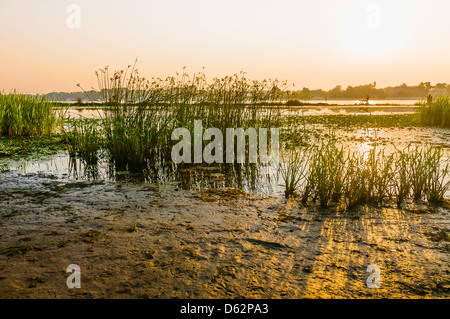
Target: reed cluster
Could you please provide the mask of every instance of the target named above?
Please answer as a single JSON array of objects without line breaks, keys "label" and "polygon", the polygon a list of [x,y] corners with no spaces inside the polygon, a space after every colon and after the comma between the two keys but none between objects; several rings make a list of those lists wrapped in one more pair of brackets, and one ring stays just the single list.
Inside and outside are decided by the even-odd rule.
[{"label": "reed cluster", "polygon": [[446,95],[441,95],[434,101],[430,103],[423,103],[418,107],[418,111],[420,118],[421,123],[425,125],[443,127],[450,128],[450,97]]},{"label": "reed cluster", "polygon": [[45,97],[39,97],[22,94],[13,93],[11,94],[0,94],[0,136],[39,136],[45,134],[51,134],[55,128],[57,117],[52,108],[52,103],[48,101]]},{"label": "reed cluster", "polygon": [[[226,128],[243,128],[274,127],[278,121],[278,109],[263,107],[269,103],[280,100],[284,97],[286,83],[275,80],[253,81],[246,78],[244,73],[214,79],[208,83],[204,73],[189,74],[184,70],[175,77],[146,79],[140,76],[135,65],[129,65],[127,69],[110,73],[107,67],[96,72],[100,92],[108,107],[101,121],[105,148],[117,166],[130,170],[139,170],[159,162],[169,160],[174,142],[171,138],[173,130],[177,128],[186,128],[193,134],[195,120],[202,120],[203,129],[215,127],[225,132]],[[224,155],[228,146],[224,145]]]},{"label": "reed cluster", "polygon": [[65,127],[63,131],[64,140],[67,146],[68,151],[71,158],[81,158],[88,165],[93,165],[97,163],[99,158],[99,152],[103,145],[103,140],[102,131],[99,127],[98,121],[91,119],[73,119],[67,118],[65,121]]},{"label": "reed cluster", "polygon": [[319,202],[321,207],[328,207],[334,203],[350,208],[360,204],[380,204],[393,200],[400,206],[408,197],[416,201],[425,200],[435,203],[444,201],[444,196],[450,186],[449,161],[444,158],[444,152],[441,148],[427,147],[429,148],[410,147],[387,154],[384,149],[379,150],[376,146],[367,151],[347,150],[338,144],[332,136],[328,141],[321,142],[319,146],[291,150],[284,159],[284,163],[279,166],[285,183],[286,195],[290,195],[295,191],[300,195],[303,202]]}]

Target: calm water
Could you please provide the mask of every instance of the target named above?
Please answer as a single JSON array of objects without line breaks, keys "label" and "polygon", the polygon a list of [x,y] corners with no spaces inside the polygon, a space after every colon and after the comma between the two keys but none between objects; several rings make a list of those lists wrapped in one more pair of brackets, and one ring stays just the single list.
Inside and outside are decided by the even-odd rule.
[{"label": "calm water", "polygon": [[[369,102],[369,106],[384,105],[405,105],[403,106],[411,105],[409,106],[414,105],[417,103],[421,102],[423,100],[418,99],[406,100],[399,100],[391,99],[389,100],[370,100]],[[361,104],[360,100],[309,100],[307,101],[303,101],[301,102],[310,103],[326,103],[334,105],[355,105],[355,104],[359,105]]]},{"label": "calm water", "polygon": [[[369,106],[365,105],[353,105],[341,104],[338,106],[312,106],[290,107],[280,107],[281,115],[288,116],[291,114],[297,114],[301,113],[304,115],[309,115],[313,116],[343,114],[341,115],[368,114],[375,115],[400,114],[413,113],[415,108],[414,104],[411,102],[399,105],[383,106],[374,104]],[[72,118],[100,118],[104,116],[105,112],[103,109],[72,108],[68,110],[66,115]]]},{"label": "calm water", "polygon": [[[194,168],[175,169],[169,165],[152,169],[144,174],[135,174],[125,171],[118,171],[104,158],[95,167],[86,167],[81,159],[70,159],[66,151],[62,151],[55,155],[38,159],[34,158],[18,159],[0,159],[0,170],[13,170],[25,174],[40,174],[51,175],[59,179],[68,181],[77,180],[98,180],[115,182],[119,181],[145,183],[165,183],[184,189],[197,189],[231,187],[240,188],[249,192],[271,194],[283,192],[283,183],[278,175],[276,166],[264,166],[234,165],[210,167],[195,166]],[[442,146],[446,149],[450,150],[450,130],[442,129],[420,128],[411,129],[407,128],[393,128],[376,130],[369,128],[348,131],[344,130],[337,132],[340,140],[350,148],[368,151],[373,147],[375,138],[378,144],[388,150],[397,147],[402,148],[412,143],[426,145],[433,144]],[[303,115],[317,116],[335,114],[349,115],[354,114],[367,114],[378,115],[406,113],[415,112],[410,100],[399,106],[373,106],[300,107],[284,108],[280,111],[282,116],[298,115],[300,111]],[[72,117],[99,118],[104,115],[104,109],[73,109],[68,110],[68,116]],[[326,132],[328,128],[317,125],[311,129]]]},{"label": "calm water", "polygon": [[[96,181],[156,184],[164,184],[176,188],[195,190],[201,189],[229,187],[242,189],[250,193],[265,194],[282,194],[284,190],[283,180],[277,173],[277,165],[234,165],[230,164],[221,166],[196,166],[177,169],[170,164],[163,166],[156,165],[144,173],[136,173],[125,171],[120,171],[103,156],[96,166],[88,167],[79,159],[70,159],[67,151],[61,151],[55,155],[39,158],[0,159],[0,172],[6,170],[16,171],[22,174],[29,174],[50,176],[63,182],[78,181]],[[446,158],[450,157],[450,130],[426,128],[387,128],[383,129],[367,128],[335,131],[340,141],[347,149],[354,149],[364,153],[375,147],[385,150],[387,154],[410,145],[441,145],[446,151]],[[310,128],[320,132],[326,132],[328,128],[322,124]],[[450,199],[450,190],[446,195]]]}]

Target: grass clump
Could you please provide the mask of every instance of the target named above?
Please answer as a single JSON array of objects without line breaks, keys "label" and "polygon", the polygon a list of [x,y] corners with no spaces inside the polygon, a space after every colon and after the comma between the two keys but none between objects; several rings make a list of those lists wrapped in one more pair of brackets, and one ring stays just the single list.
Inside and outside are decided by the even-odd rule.
[{"label": "grass clump", "polygon": [[288,198],[293,195],[295,191],[298,187],[300,182],[305,176],[308,166],[308,150],[296,149],[295,144],[293,142],[291,149],[287,150],[282,156],[283,160],[279,162],[278,172],[280,173],[285,185],[285,197]]},{"label": "grass clump", "polygon": [[409,167],[411,159],[409,152],[409,148],[397,151],[396,161],[394,165],[397,169],[395,173],[394,182],[395,193],[397,194],[396,204],[399,208],[405,200],[410,194],[412,187],[412,182],[410,176],[410,171]]},{"label": "grass clump", "polygon": [[439,203],[444,201],[444,197],[450,186],[449,161],[444,161],[444,153],[441,148],[427,147],[429,148],[410,147],[387,154],[383,150],[378,150],[376,145],[368,151],[362,152],[355,150],[346,151],[343,146],[339,146],[333,137],[327,141],[323,141],[316,147],[309,148],[307,154],[301,157],[292,151],[284,164],[280,164],[286,187],[286,194],[291,194],[295,191],[302,193],[302,201],[305,203],[309,201],[319,202],[321,207],[328,207],[333,203],[340,204],[341,207],[350,208],[356,205],[369,203],[379,205],[394,199],[399,207],[408,197],[417,201],[426,200],[432,203]]},{"label": "grass clump", "polygon": [[450,186],[449,175],[449,161],[444,159],[444,152],[442,148],[436,148],[432,147],[424,148],[417,147],[411,148],[409,147],[398,153],[399,165],[398,182],[398,202],[400,205],[404,198],[411,194],[412,198],[416,201],[418,201],[426,198],[429,202],[436,203],[443,202],[445,193],[447,192]]},{"label": "grass clump", "polygon": [[450,179],[448,179],[449,173],[449,161],[445,162],[443,160],[443,152],[442,148],[438,148],[433,150],[428,161],[430,169],[428,173],[427,186],[426,193],[428,201],[434,203],[440,203],[444,201],[445,193],[449,190],[450,186]]},{"label": "grass clump", "polygon": [[97,163],[99,158],[98,155],[99,151],[103,146],[103,138],[97,120],[87,119],[69,119],[66,120],[66,126],[63,131],[64,138],[70,157],[74,158],[76,157],[80,157],[85,161],[87,165],[93,165]]},{"label": "grass clump", "polygon": [[[264,108],[263,104],[282,99],[285,84],[277,81],[252,81],[246,78],[244,73],[214,79],[209,84],[204,73],[198,73],[191,76],[184,71],[175,77],[147,79],[139,75],[134,63],[124,70],[114,72],[111,77],[107,67],[96,72],[100,92],[108,109],[102,117],[102,128],[105,140],[105,148],[116,165],[122,169],[136,171],[149,168],[163,162],[170,162],[172,146],[177,143],[171,139],[172,132],[177,128],[186,128],[193,137],[195,120],[202,120],[202,133],[209,128],[217,128],[224,132],[229,128],[272,128],[278,121],[278,111],[273,108]],[[224,145],[224,160],[227,146]],[[208,142],[202,141],[204,148]]]},{"label": "grass clump", "polygon": [[309,180],[314,181],[315,185],[313,186],[315,199],[319,199],[320,203],[322,207],[327,207],[332,200],[338,200],[342,195],[344,186],[345,166],[346,160],[344,157],[344,152],[343,147],[338,147],[333,136],[329,141],[321,143],[319,147],[316,149],[311,157],[312,158],[311,173],[315,178]]},{"label": "grass clump", "polygon": [[45,134],[51,134],[55,127],[57,118],[52,108],[52,104],[44,97],[38,97],[22,94],[12,93],[14,94],[0,94],[0,136],[39,136]]},{"label": "grass clump", "polygon": [[315,149],[312,156],[311,173],[307,193],[313,193],[313,200],[319,200],[322,207],[328,207],[332,202],[344,204],[347,207],[352,207],[358,204],[367,203],[371,203],[378,204],[384,201],[390,195],[389,188],[393,176],[392,165],[394,159],[393,156],[386,156],[383,150],[378,151],[375,147],[366,152],[362,153],[355,151],[345,151],[343,146],[338,146],[335,139],[332,136],[329,141],[321,143],[319,147]]},{"label": "grass clump", "polygon": [[419,106],[418,111],[420,117],[421,123],[425,125],[442,127],[446,128],[450,128],[450,97],[445,95],[441,95],[434,101],[430,103],[423,103]]}]

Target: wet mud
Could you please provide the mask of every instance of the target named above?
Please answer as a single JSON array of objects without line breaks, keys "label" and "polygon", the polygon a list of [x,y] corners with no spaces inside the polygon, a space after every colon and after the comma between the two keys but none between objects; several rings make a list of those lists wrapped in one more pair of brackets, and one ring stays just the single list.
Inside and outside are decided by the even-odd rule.
[{"label": "wet mud", "polygon": [[[407,203],[403,208],[363,206],[345,213],[302,206],[296,198],[286,199],[281,196],[250,194],[234,188],[198,190],[185,190],[166,185],[111,182],[107,181],[68,181],[51,174],[37,173],[26,174],[7,170],[0,173],[0,298],[449,298],[450,292],[450,207],[448,203],[439,207],[423,204]],[[81,289],[68,289],[66,267],[77,263],[81,268]],[[381,273],[381,289],[371,289],[367,287],[368,265],[379,265]]]}]

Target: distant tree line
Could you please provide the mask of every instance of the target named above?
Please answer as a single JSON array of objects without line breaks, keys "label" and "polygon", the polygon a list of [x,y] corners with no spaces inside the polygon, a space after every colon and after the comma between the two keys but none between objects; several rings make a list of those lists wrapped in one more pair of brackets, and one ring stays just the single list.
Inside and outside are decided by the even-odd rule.
[{"label": "distant tree line", "polygon": [[70,102],[85,101],[89,102],[92,100],[93,102],[100,101],[101,101],[102,97],[100,93],[100,92],[92,90],[91,91],[83,92],[52,92],[44,95],[51,101]]},{"label": "distant tree line", "polygon": [[291,99],[305,100],[316,99],[364,99],[368,96],[372,99],[405,98],[426,98],[428,94],[436,95],[445,94],[450,95],[450,85],[445,83],[439,83],[433,86],[430,82],[422,82],[416,86],[409,86],[405,84],[393,87],[380,88],[376,89],[376,82],[369,84],[357,86],[348,86],[345,90],[339,85],[328,91],[320,89],[312,90],[306,87],[301,90],[291,92]]}]

